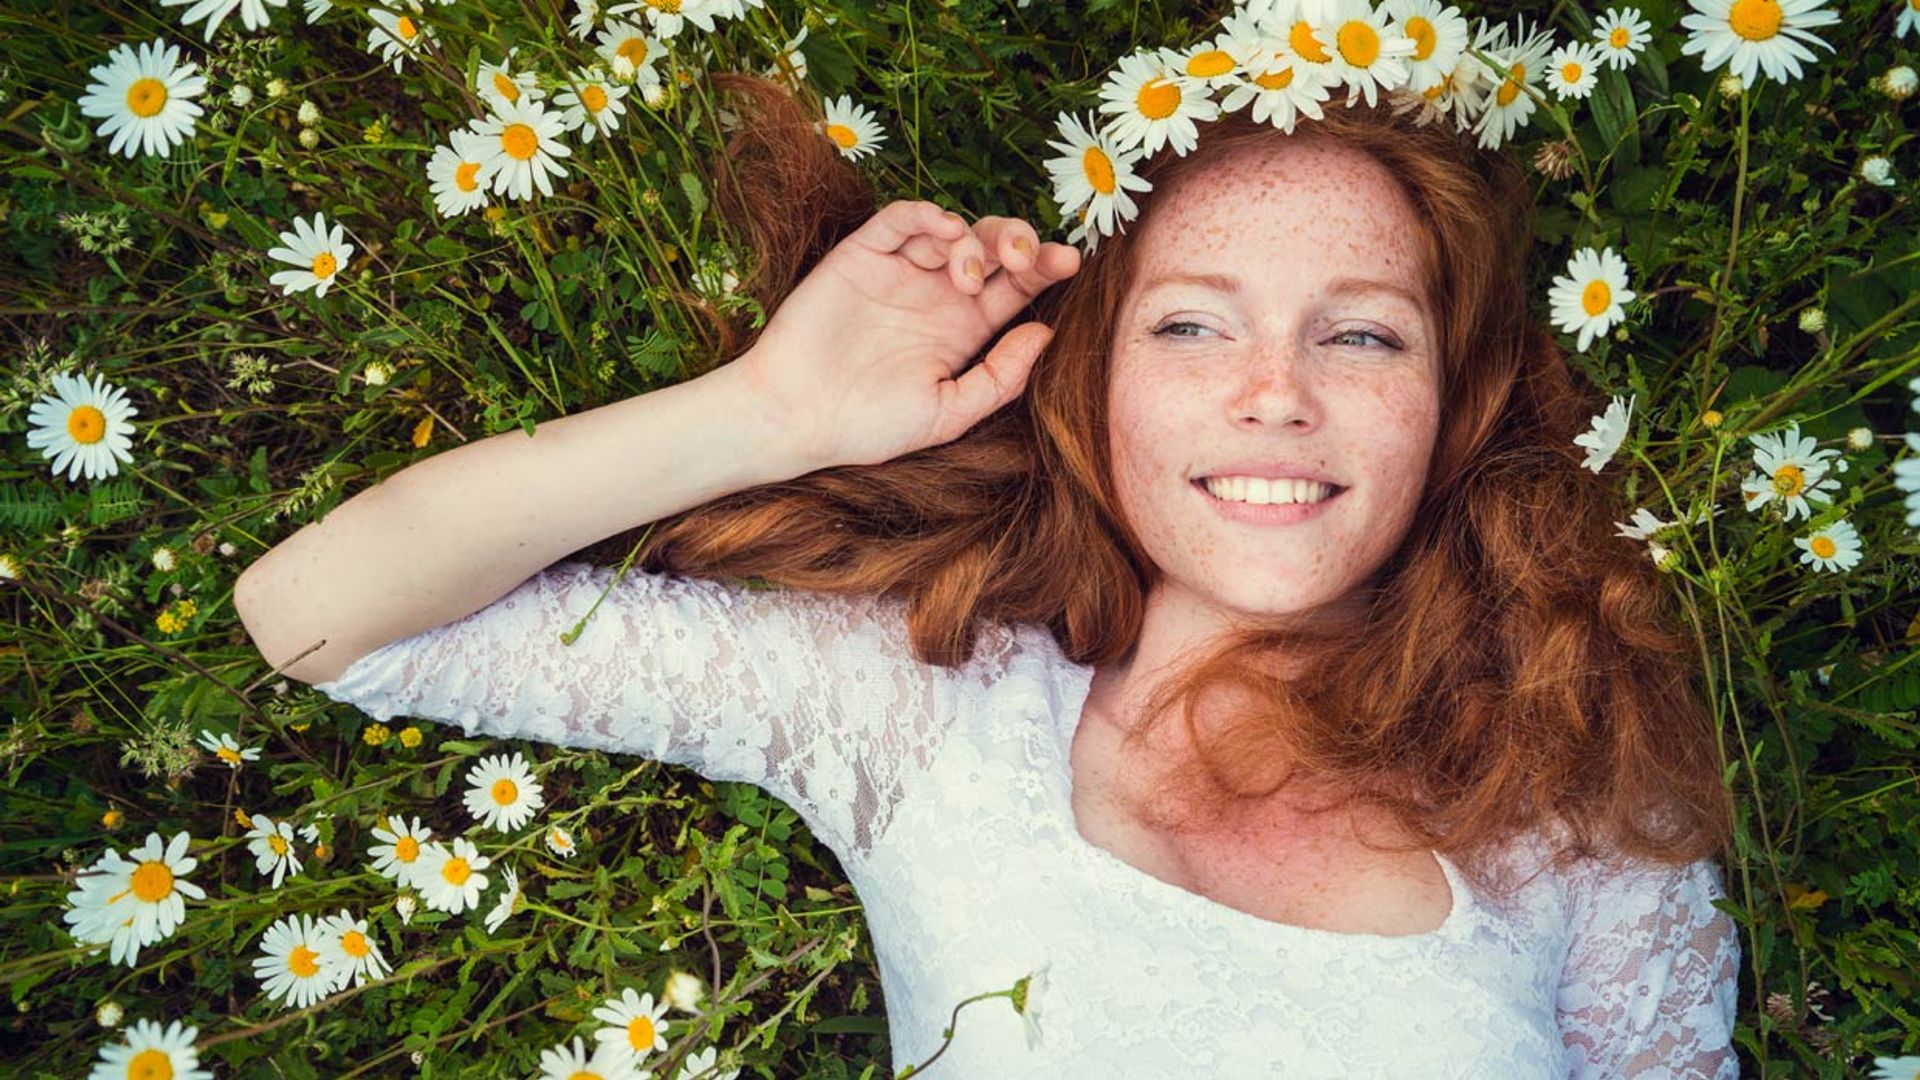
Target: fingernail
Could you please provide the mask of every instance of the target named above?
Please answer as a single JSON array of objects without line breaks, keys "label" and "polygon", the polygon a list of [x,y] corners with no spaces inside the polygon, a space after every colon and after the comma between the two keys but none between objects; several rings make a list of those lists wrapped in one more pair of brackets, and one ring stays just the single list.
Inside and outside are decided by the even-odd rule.
[{"label": "fingernail", "polygon": [[1015,249],[1024,254],[1032,254],[1032,242],[1027,238],[1022,236],[1014,238],[1013,245]]},{"label": "fingernail", "polygon": [[978,280],[983,278],[983,265],[978,257],[969,257],[965,265],[965,271],[971,277]]}]

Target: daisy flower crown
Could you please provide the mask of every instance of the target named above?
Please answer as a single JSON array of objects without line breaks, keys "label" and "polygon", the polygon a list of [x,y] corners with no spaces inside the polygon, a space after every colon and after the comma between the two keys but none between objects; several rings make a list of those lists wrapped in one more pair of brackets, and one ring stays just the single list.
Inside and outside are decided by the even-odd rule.
[{"label": "daisy flower crown", "polygon": [[1060,139],[1047,142],[1059,154],[1046,163],[1061,217],[1077,219],[1067,239],[1090,252],[1139,214],[1131,194],[1152,189],[1135,167],[1168,145],[1182,157],[1197,146],[1201,124],[1250,108],[1252,119],[1291,134],[1302,119],[1324,119],[1323,106],[1344,86],[1347,107],[1363,96],[1370,107],[1384,97],[1396,115],[1414,112],[1416,124],[1451,121],[1459,132],[1474,132],[1482,148],[1495,149],[1535,112],[1542,76],[1590,82],[1603,57],[1600,49],[1580,43],[1555,53],[1549,70],[1550,34],[1518,23],[1511,38],[1505,26],[1482,23],[1472,31],[1460,9],[1434,0],[1326,0],[1238,0],[1210,38],[1181,49],[1142,46],[1122,57],[1104,78],[1097,107],[1084,118],[1070,109],[1056,118]]}]

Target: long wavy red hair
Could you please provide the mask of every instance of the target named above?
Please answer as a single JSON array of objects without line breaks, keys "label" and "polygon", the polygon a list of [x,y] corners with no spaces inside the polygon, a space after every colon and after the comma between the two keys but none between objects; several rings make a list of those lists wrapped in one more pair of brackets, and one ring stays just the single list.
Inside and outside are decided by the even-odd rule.
[{"label": "long wavy red hair", "polygon": [[[1022,396],[954,441],[877,465],[828,469],[718,499],[585,550],[601,563],[638,548],[641,568],[832,592],[881,593],[907,597],[911,650],[920,661],[953,666],[970,657],[982,622],[1043,623],[1071,661],[1102,666],[1123,657],[1137,637],[1155,570],[1119,510],[1104,441],[1110,337],[1134,273],[1133,244],[1160,195],[1237,145],[1286,138],[1335,138],[1374,156],[1396,178],[1427,229],[1429,309],[1437,314],[1442,367],[1441,424],[1420,509],[1398,549],[1365,586],[1373,595],[1364,620],[1242,632],[1166,684],[1148,709],[1151,724],[1179,717],[1195,738],[1195,759],[1177,774],[1180,797],[1214,809],[1265,796],[1300,776],[1360,808],[1386,811],[1413,848],[1444,851],[1483,888],[1503,888],[1488,857],[1515,835],[1558,823],[1557,863],[1606,850],[1673,865],[1731,851],[1732,816],[1715,728],[1695,684],[1700,656],[1651,560],[1612,533],[1617,509],[1610,479],[1583,469],[1573,439],[1606,399],[1577,385],[1555,342],[1528,315],[1532,193],[1518,165],[1440,124],[1421,126],[1386,107],[1328,105],[1324,121],[1304,120],[1292,136],[1237,112],[1203,126],[1198,149],[1182,157],[1165,149],[1138,168],[1153,184],[1128,232],[1103,239],[1075,275],[1037,298],[1028,314],[1055,328]],[[877,208],[871,184],[813,129],[814,114],[781,85],[752,75],[719,74],[715,85],[742,120],[713,169],[717,208],[758,262],[741,287],[772,310],[815,261]],[[1255,704],[1200,735],[1198,702],[1220,688]],[[753,335],[711,312],[714,355],[731,357],[751,346]]]}]

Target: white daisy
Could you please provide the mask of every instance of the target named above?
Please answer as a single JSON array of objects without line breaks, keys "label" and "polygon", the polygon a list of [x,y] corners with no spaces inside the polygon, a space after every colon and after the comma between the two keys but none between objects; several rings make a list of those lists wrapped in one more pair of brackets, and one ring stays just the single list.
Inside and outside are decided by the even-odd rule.
[{"label": "white daisy", "polygon": [[110,963],[136,965],[139,949],[169,936],[184,920],[184,898],[205,899],[205,891],[185,878],[199,860],[185,856],[190,836],[183,830],[163,847],[159,833],[150,833],[142,848],[132,849],[125,858],[111,848],[98,861],[80,872],[76,882],[78,888],[65,897],[71,908],[62,914],[75,938],[84,943],[110,945]]},{"label": "white daisy", "polygon": [[389,975],[392,969],[369,930],[367,919],[354,919],[349,911],[342,909],[338,914],[322,920],[323,944],[321,951],[321,964],[334,968],[334,978],[342,988],[349,985],[357,986]]},{"label": "white daisy", "polygon": [[335,282],[340,271],[346,268],[355,249],[354,245],[345,242],[345,227],[336,223],[329,226],[322,212],[315,211],[311,226],[296,215],[293,230],[278,233],[281,244],[266,252],[270,258],[291,264],[299,269],[278,271],[270,276],[269,282],[282,286],[284,295],[311,288],[317,297],[323,297]]},{"label": "white daisy", "polygon": [[41,450],[42,456],[53,459],[51,470],[55,476],[65,470],[70,483],[83,475],[90,480],[118,475],[118,462],[131,462],[131,435],[135,427],[128,420],[138,413],[127,401],[125,388],[110,384],[98,373],[90,375],[53,374],[53,393],[41,397],[29,410],[28,448]]},{"label": "white daisy", "polygon": [[1048,145],[1059,151],[1061,156],[1047,160],[1054,196],[1064,217],[1080,209],[1088,214],[1086,221],[1101,235],[1113,235],[1123,222],[1138,217],[1138,207],[1127,191],[1149,191],[1152,184],[1135,174],[1133,166],[1139,155],[1120,149],[1105,130],[1093,134],[1075,115],[1062,112],[1055,121],[1064,141],[1049,140]]},{"label": "white daisy", "polygon": [[1436,0],[1384,0],[1380,7],[1391,19],[1390,27],[1397,34],[1412,39],[1414,46],[1413,51],[1400,59],[1408,68],[1402,89],[1425,88],[1444,81],[1459,63],[1465,52],[1469,36],[1468,24],[1459,9]]},{"label": "white daisy", "polygon": [[1628,432],[1632,409],[1637,395],[1624,399],[1615,394],[1605,413],[1591,418],[1591,426],[1588,432],[1575,436],[1574,443],[1589,450],[1581,465],[1598,474],[1615,454]]},{"label": "white daisy", "polygon": [[1330,99],[1330,90],[1339,83],[1329,64],[1308,64],[1288,49],[1280,39],[1262,39],[1261,46],[1242,68],[1228,80],[1228,89],[1219,103],[1222,114],[1236,112],[1251,103],[1253,121],[1269,123],[1279,130],[1291,134],[1302,114],[1317,120],[1325,118],[1321,104]]},{"label": "white daisy", "polygon": [[293,847],[293,827],[286,821],[275,822],[265,814],[252,815],[253,828],[247,833],[249,851],[256,857],[256,871],[263,874],[271,872],[271,887],[278,890],[286,873],[299,871],[302,865]]},{"label": "white daisy", "polygon": [[1681,26],[1692,31],[1680,50],[1682,55],[1701,54],[1703,70],[1709,73],[1725,65],[1748,86],[1755,85],[1757,68],[1781,84],[1803,76],[1799,61],[1815,62],[1816,56],[1800,42],[1835,48],[1808,28],[1841,22],[1839,14],[1821,6],[1824,0],[1687,0],[1694,13],[1681,19]]},{"label": "white daisy", "polygon": [[1599,59],[1593,46],[1579,42],[1569,42],[1556,49],[1549,59],[1544,80],[1559,100],[1588,97],[1597,81]]},{"label": "white daisy", "polygon": [[544,837],[545,844],[553,853],[562,857],[570,857],[578,851],[574,838],[570,832],[561,826],[553,825],[546,830]]},{"label": "white daisy", "polygon": [[1826,475],[1830,464],[1838,471],[1844,471],[1845,461],[1837,451],[1816,449],[1817,439],[1801,436],[1797,419],[1782,434],[1764,433],[1751,436],[1749,440],[1754,447],[1754,462],[1760,470],[1741,483],[1746,507],[1754,512],[1777,498],[1782,503],[1785,520],[1812,517],[1808,499],[1831,503],[1831,492],[1838,490],[1838,481]]},{"label": "white daisy", "polygon": [[191,100],[204,92],[207,84],[194,63],[179,64],[180,48],[158,38],[137,48],[124,42],[110,53],[106,61],[90,69],[88,90],[77,102],[84,116],[104,119],[95,132],[100,136],[113,135],[108,152],[133,157],[138,153],[163,154],[190,138],[195,132],[195,119],[203,114],[203,107]]},{"label": "white daisy", "polygon": [[484,918],[483,922],[488,933],[493,934],[510,917],[521,894],[517,875],[511,867],[504,867],[502,871],[506,882],[505,888],[495,905]]},{"label": "white daisy", "polygon": [[1903,1056],[1899,1057],[1875,1057],[1874,1062],[1875,1070],[1869,1080],[1917,1080],[1920,1076],[1920,1056]]},{"label": "white daisy", "polygon": [[872,112],[866,106],[853,103],[850,95],[843,94],[824,103],[824,120],[815,121],[815,129],[831,139],[844,158],[855,160],[877,152],[878,144],[887,138]]},{"label": "white daisy", "polygon": [[542,1051],[539,1061],[541,1071],[538,1080],[638,1080],[642,1076],[634,1070],[632,1057],[607,1044],[597,1044],[590,1056],[582,1038],[576,1036],[571,1041]]},{"label": "white daisy", "polygon": [[744,18],[749,8],[765,9],[765,0],[709,0],[709,5],[716,17],[736,19]]},{"label": "white daisy", "polygon": [[1515,130],[1530,118],[1536,107],[1532,88],[1539,78],[1552,45],[1551,31],[1542,30],[1529,35],[1523,15],[1517,21],[1515,44],[1501,44],[1484,51],[1507,72],[1504,76],[1481,67],[1494,82],[1494,88],[1485,102],[1474,129],[1483,148],[1496,149],[1511,138]]},{"label": "white daisy", "polygon": [[127,1028],[124,1041],[104,1045],[87,1080],[213,1080],[212,1072],[200,1066],[194,1044],[198,1034],[198,1027],[186,1026],[176,1019],[163,1028],[155,1021],[141,1018]]},{"label": "white daisy", "polygon": [[1590,247],[1578,250],[1569,258],[1566,275],[1555,275],[1549,295],[1552,321],[1559,330],[1577,335],[1576,350],[1585,351],[1594,337],[1604,334],[1625,317],[1623,306],[1638,296],[1628,288],[1628,273],[1626,263],[1607,246],[1597,252]]},{"label": "white daisy", "polygon": [[1904,437],[1910,455],[1892,464],[1895,488],[1905,494],[1903,505],[1907,511],[1905,523],[1909,528],[1920,528],[1920,433],[1908,432]]},{"label": "white daisy", "polygon": [[381,59],[388,62],[396,74],[401,72],[405,60],[420,53],[427,42],[433,40],[435,35],[431,28],[412,17],[419,9],[416,4],[413,13],[394,12],[384,8],[372,8],[366,13],[375,25],[368,33],[364,47],[370,52],[378,48],[382,53]]},{"label": "white daisy", "polygon": [[1631,519],[1631,524],[1614,521],[1618,530],[1616,536],[1635,540],[1650,541],[1659,531],[1673,527],[1675,523],[1664,520],[1645,508],[1636,508]]},{"label": "white daisy", "polygon": [[1050,960],[1016,986],[1014,1002],[1017,1011],[1021,1018],[1026,1041],[1030,1051],[1037,1050],[1043,1040],[1039,1020],[1046,994],[1051,963]]},{"label": "white daisy", "polygon": [[481,137],[483,158],[479,182],[496,194],[509,194],[516,199],[530,199],[536,184],[542,194],[552,196],[551,178],[568,175],[556,159],[571,156],[571,150],[558,140],[566,128],[560,113],[547,111],[543,103],[535,100],[496,106],[485,119],[471,122],[471,130]]},{"label": "white daisy", "polygon": [[610,20],[598,36],[597,51],[616,78],[633,81],[641,85],[657,85],[661,78],[654,66],[664,54],[664,44],[633,22]]},{"label": "white daisy", "polygon": [[608,82],[597,68],[582,68],[573,73],[573,84],[556,92],[554,104],[561,109],[563,121],[568,129],[581,132],[582,144],[592,143],[596,133],[611,136],[618,127],[619,118],[627,110],[623,101],[631,87]]},{"label": "white daisy", "polygon": [[384,842],[370,847],[369,854],[374,860],[372,867],[375,871],[404,887],[414,885],[425,845],[432,835],[431,829],[423,826],[416,815],[410,827],[401,816],[394,815],[387,818],[385,827],[375,826],[372,830],[373,837]]},{"label": "white daisy", "polygon": [[1847,519],[1842,518],[1804,538],[1795,536],[1793,543],[1802,550],[1800,563],[1814,566],[1818,569],[1839,572],[1851,570],[1861,559],[1859,539],[1854,527]]},{"label": "white daisy", "polygon": [[203,729],[200,733],[199,744],[234,769],[238,769],[243,761],[254,761],[260,757],[261,751],[253,747],[241,747],[231,733],[223,733],[217,736],[209,730]]},{"label": "white daisy", "polygon": [[710,33],[715,30],[713,0],[641,0],[615,5],[607,9],[608,16],[625,15],[638,12],[644,15],[651,30],[662,40],[677,36],[689,20],[702,30]]},{"label": "white daisy", "polygon": [[672,1008],[692,1014],[698,1012],[705,993],[704,986],[700,979],[691,973],[673,970],[664,983],[662,999]]},{"label": "white daisy", "polygon": [[[1249,8],[1255,15],[1255,23],[1265,35],[1284,41],[1288,50],[1309,66],[1323,68],[1328,76],[1333,74],[1333,42],[1330,23],[1323,12],[1320,0],[1267,0]],[[1339,82],[1335,76],[1330,82]]]},{"label": "white daisy", "polygon": [[603,1045],[612,1044],[638,1064],[652,1053],[665,1050],[667,1045],[663,1032],[666,1007],[664,1001],[656,1005],[651,992],[639,996],[628,986],[619,998],[609,999],[594,1010],[592,1015],[610,1025],[596,1030],[595,1037]]},{"label": "white daisy", "polygon": [[1600,54],[1607,64],[1616,69],[1624,69],[1631,66],[1651,41],[1651,23],[1644,19],[1640,10],[1633,6],[1619,9],[1609,8],[1594,27],[1593,36],[1600,44]]},{"label": "white daisy", "polygon": [[304,1008],[340,989],[347,969],[322,963],[327,935],[320,923],[305,913],[285,916],[272,924],[263,936],[261,954],[252,960],[252,969],[269,1000],[277,1000],[290,1007]]},{"label": "white daisy", "polygon": [[535,779],[521,752],[515,751],[512,756],[498,755],[484,757],[468,773],[464,804],[480,823],[502,832],[509,832],[522,826],[545,804],[541,786]]},{"label": "white daisy", "polygon": [[1228,85],[1242,65],[1255,56],[1266,51],[1251,22],[1233,21],[1230,16],[1222,31],[1210,40],[1199,41],[1181,50],[1163,46],[1159,51],[1161,60],[1190,79],[1210,88],[1216,88]]},{"label": "white daisy", "polygon": [[396,897],[394,904],[394,909],[401,919],[403,926],[410,925],[412,918],[417,910],[418,901],[413,893],[403,893]]},{"label": "white daisy", "polygon": [[1439,78],[1424,84],[1414,83],[1388,96],[1396,115],[1416,111],[1415,122],[1421,126],[1451,118],[1456,131],[1463,132],[1470,130],[1484,109],[1484,103],[1494,89],[1492,82],[1483,78],[1486,69],[1479,59],[1463,49],[1453,67]]},{"label": "white daisy", "polygon": [[448,846],[432,841],[423,848],[413,882],[429,908],[456,914],[468,909],[477,909],[480,895],[487,883],[487,876],[481,872],[491,865],[491,858],[478,854],[473,844],[464,838],[454,838]]},{"label": "white daisy", "polygon": [[304,7],[307,21],[309,25],[317,23],[321,16],[332,8],[331,0],[304,0]]},{"label": "white daisy", "polygon": [[598,0],[576,0],[576,12],[569,22],[569,34],[582,41],[589,41],[602,13]]},{"label": "white daisy", "polygon": [[1221,110],[1201,81],[1185,76],[1157,50],[1141,49],[1121,58],[1117,67],[1101,86],[1099,112],[1113,115],[1103,130],[1120,150],[1140,149],[1148,157],[1169,143],[1182,157],[1197,146],[1198,133],[1195,121],[1213,121]]},{"label": "white daisy", "polygon": [[436,208],[443,217],[452,217],[485,207],[489,202],[487,194],[478,179],[485,142],[468,129],[461,128],[450,132],[449,144],[438,144],[426,170]]},{"label": "white daisy", "polygon": [[543,99],[546,93],[538,84],[537,74],[531,68],[516,75],[509,70],[518,51],[516,46],[509,49],[506,57],[499,65],[483,62],[478,67],[474,88],[489,105],[513,105],[524,97],[528,99]]},{"label": "white daisy", "polygon": [[695,1077],[699,1077],[703,1080],[735,1080],[740,1074],[740,1070],[736,1068],[722,1072],[712,1072],[718,1056],[717,1047],[707,1046],[688,1055],[676,1075],[676,1080],[690,1080]]},{"label": "white daisy", "polygon": [[1384,9],[1376,9],[1366,0],[1322,0],[1321,9],[1328,28],[1330,65],[1348,89],[1346,104],[1350,106],[1362,95],[1370,107],[1377,104],[1377,91],[1390,91],[1406,84],[1409,72],[1406,60],[1415,50],[1416,43],[1389,22],[1390,14]]},{"label": "white daisy", "polygon": [[808,72],[807,59],[798,47],[807,39],[808,27],[803,25],[798,33],[782,46],[775,65],[764,70],[763,74],[769,78],[783,78],[791,85],[797,87],[804,83]]},{"label": "white daisy", "polygon": [[1920,34],[1920,6],[1909,0],[1900,0],[1897,4],[1900,10],[1895,22],[1894,33],[1895,38],[1904,38],[1910,30]]},{"label": "white daisy", "polygon": [[257,30],[266,26],[269,20],[268,5],[285,8],[286,0],[159,0],[161,7],[176,7],[189,4],[194,5],[181,15],[182,24],[189,26],[203,18],[206,22],[203,40],[210,41],[216,28],[237,8],[241,11],[242,22],[248,30]]}]

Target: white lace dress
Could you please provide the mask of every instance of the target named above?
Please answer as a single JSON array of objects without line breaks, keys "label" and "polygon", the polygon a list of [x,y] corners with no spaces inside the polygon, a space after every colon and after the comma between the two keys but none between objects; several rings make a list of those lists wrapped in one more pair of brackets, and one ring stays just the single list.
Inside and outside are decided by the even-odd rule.
[{"label": "white lace dress", "polygon": [[1047,966],[1034,1048],[1012,1007],[969,1006],[935,1071],[959,1078],[1163,1077],[1684,1078],[1738,1080],[1733,1047],[1739,951],[1735,922],[1710,902],[1725,895],[1714,860],[1677,868],[1583,862],[1569,874],[1542,873],[1505,906],[1474,895],[1453,863],[1435,853],[1453,888],[1453,910],[1435,931],[1402,936],[1334,932],[1267,921],[1160,880],[1083,839],[1073,823],[1068,752],[1093,670],[1065,659],[1043,626],[990,626],[970,663],[956,670],[916,663],[906,642],[904,601],[777,590],[629,571],[570,647],[558,639],[598,601],[614,571],[568,560],[540,573],[482,611],[373,651],[318,689],[383,721],[398,715],[455,722],[468,732],[631,753],[689,767],[710,779],[753,782],[791,805],[838,858],[862,901],[879,962],[895,1071],[934,1053],[956,1002]]}]

